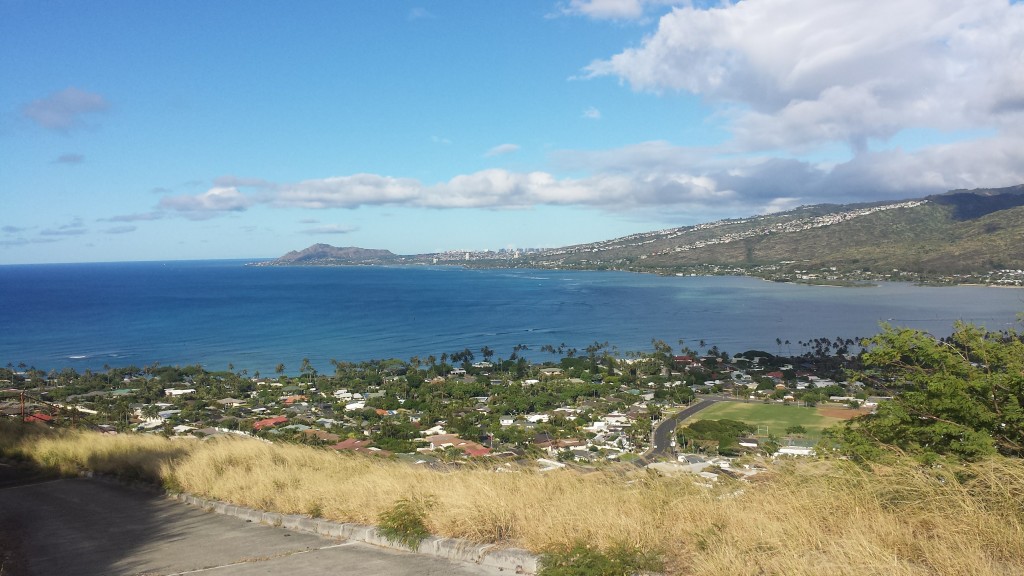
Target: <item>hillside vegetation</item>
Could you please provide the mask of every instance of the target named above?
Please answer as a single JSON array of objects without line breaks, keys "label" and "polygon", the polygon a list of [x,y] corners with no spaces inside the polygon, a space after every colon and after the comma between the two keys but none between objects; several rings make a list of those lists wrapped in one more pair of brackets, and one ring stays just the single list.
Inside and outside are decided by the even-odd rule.
[{"label": "hillside vegetation", "polygon": [[841,205],[828,204],[805,206],[788,211],[648,232],[587,244],[548,249],[485,251],[460,251],[399,256],[386,251],[317,244],[258,265],[398,265],[449,264],[480,267],[609,269],[659,273],[708,274],[750,274],[774,280],[835,283],[892,279],[952,283],[972,282],[1024,286],[1024,184],[1008,188],[964,190],[904,201]]},{"label": "hillside vegetation", "polygon": [[667,477],[623,463],[584,473],[568,469],[545,473],[507,460],[485,459],[468,465],[428,468],[391,460],[244,438],[170,439],[155,435],[109,435],[0,421],[0,455],[30,462],[44,469],[71,475],[88,470],[158,483],[167,488],[256,508],[372,525],[394,517],[397,511],[414,510],[426,531],[439,535],[519,547],[539,553],[590,555],[606,552],[658,559],[659,567],[672,574],[1008,575],[1024,573],[1024,409],[1024,339],[1017,331],[991,332],[961,324],[950,338],[940,341],[920,332],[889,328],[866,343],[864,379],[894,392],[893,401],[882,403],[876,411],[829,430],[816,459],[748,463],[765,468],[750,481],[722,479],[709,485],[690,476]]},{"label": "hillside vegetation", "polygon": [[889,274],[894,269],[928,276],[975,274],[996,270],[1024,268],[1024,185],[1005,189],[962,191],[902,202],[861,205],[817,205],[774,214],[634,235],[614,240],[547,251],[527,259],[531,263],[545,266],[611,268],[656,271],[684,271],[703,266],[715,266],[749,268],[767,267],[776,274],[833,267],[846,272],[856,271]]},{"label": "hillside vegetation", "polygon": [[1024,462],[999,456],[953,467],[925,468],[906,461],[868,468],[840,460],[792,462],[773,466],[762,481],[752,484],[727,483],[701,488],[688,478],[662,478],[634,469],[585,474],[568,471],[546,474],[512,467],[496,474],[494,467],[478,466],[442,471],[385,460],[339,454],[302,446],[269,444],[254,440],[172,440],[157,436],[114,436],[74,431],[16,430],[4,423],[0,443],[2,452],[69,475],[85,469],[157,481],[172,489],[257,508],[372,524],[399,501],[411,499],[434,502],[426,508],[425,525],[434,534],[523,547],[536,552],[568,549],[581,542],[600,550],[626,548],[658,555],[667,573],[701,575],[738,574],[881,574],[904,575],[945,574],[1000,575],[1024,572]]}]

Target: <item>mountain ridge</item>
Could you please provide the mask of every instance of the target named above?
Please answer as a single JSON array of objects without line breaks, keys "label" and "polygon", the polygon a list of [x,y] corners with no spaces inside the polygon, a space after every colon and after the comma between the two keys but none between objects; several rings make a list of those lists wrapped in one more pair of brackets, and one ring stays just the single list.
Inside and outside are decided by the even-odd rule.
[{"label": "mountain ridge", "polygon": [[988,282],[986,275],[1024,270],[1024,184],[1009,187],[951,191],[915,199],[849,204],[822,204],[803,206],[783,212],[722,220],[624,236],[596,242],[539,250],[489,252],[458,251],[400,256],[387,251],[317,244],[298,252],[292,251],[267,265],[393,264],[455,264],[474,267],[603,269],[672,274],[748,274],[775,280],[823,282],[890,279],[949,282]]}]

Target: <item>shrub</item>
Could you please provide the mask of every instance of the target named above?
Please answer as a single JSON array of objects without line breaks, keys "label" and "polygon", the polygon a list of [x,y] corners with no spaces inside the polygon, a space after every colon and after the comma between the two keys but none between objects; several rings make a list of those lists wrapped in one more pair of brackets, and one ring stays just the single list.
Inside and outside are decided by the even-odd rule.
[{"label": "shrub", "polygon": [[413,499],[400,499],[390,508],[380,514],[378,525],[378,530],[390,541],[404,545],[412,550],[416,550],[423,539],[431,534],[425,523],[426,513],[433,504],[432,499],[411,498]]}]

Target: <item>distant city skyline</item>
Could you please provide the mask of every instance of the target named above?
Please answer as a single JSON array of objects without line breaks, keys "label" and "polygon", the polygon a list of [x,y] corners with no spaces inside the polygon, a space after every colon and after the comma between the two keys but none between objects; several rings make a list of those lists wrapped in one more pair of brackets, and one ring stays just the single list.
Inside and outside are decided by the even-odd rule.
[{"label": "distant city skyline", "polygon": [[886,3],[803,0],[531,0],[503,3],[446,2],[194,1],[167,3],[0,0],[0,264],[275,257],[316,243],[386,249],[399,254],[554,247],[813,204],[898,200],[958,189],[1024,184],[1024,4],[1006,0],[894,0]]}]

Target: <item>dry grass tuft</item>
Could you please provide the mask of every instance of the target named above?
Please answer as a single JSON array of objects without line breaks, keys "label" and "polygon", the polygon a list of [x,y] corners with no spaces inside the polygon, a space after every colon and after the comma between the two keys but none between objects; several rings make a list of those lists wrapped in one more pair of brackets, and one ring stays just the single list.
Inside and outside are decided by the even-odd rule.
[{"label": "dry grass tuft", "polygon": [[542,474],[522,468],[499,473],[486,464],[444,472],[381,459],[335,453],[312,448],[239,439],[175,441],[149,436],[104,436],[81,432],[7,435],[6,425],[0,432],[0,451],[67,473],[87,469],[153,479],[198,495],[280,512],[314,515],[335,520],[374,524],[401,499],[418,499],[434,503],[425,511],[427,528],[434,534],[523,547],[538,552],[584,542],[603,551],[625,546],[662,555],[671,573],[699,575],[725,574],[882,574],[905,575],[946,574],[999,575],[1024,572],[1024,461],[996,457],[977,464],[927,469],[911,463],[867,470],[842,461],[803,461],[775,465],[767,479],[750,485],[727,481],[711,489],[696,486],[687,478],[660,478],[643,471],[582,474],[569,471]]}]

